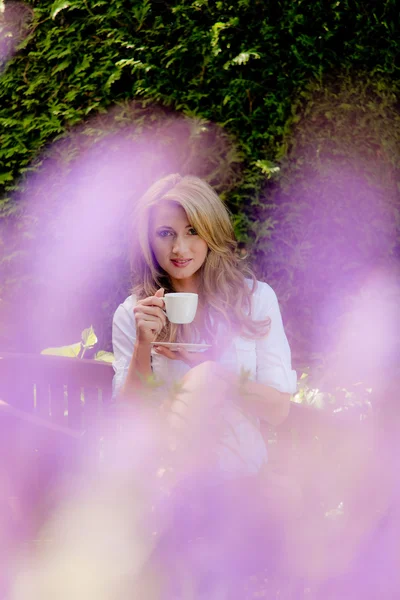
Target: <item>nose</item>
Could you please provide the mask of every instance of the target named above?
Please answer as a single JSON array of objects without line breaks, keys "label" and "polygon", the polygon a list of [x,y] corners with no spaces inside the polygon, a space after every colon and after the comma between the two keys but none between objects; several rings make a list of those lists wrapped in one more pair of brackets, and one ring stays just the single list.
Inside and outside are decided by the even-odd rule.
[{"label": "nose", "polygon": [[172,250],[173,254],[180,256],[184,256],[188,246],[188,240],[184,238],[186,237],[177,235],[174,239]]}]

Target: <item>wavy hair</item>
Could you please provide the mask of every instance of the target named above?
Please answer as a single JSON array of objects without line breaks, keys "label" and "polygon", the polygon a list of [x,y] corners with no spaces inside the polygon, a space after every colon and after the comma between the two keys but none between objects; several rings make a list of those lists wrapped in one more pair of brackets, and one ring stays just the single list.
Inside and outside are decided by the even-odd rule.
[{"label": "wavy hair", "polygon": [[152,210],[162,202],[175,202],[184,209],[190,224],[207,244],[208,252],[200,271],[199,300],[203,308],[202,322],[195,321],[191,326],[173,326],[169,323],[161,333],[158,340],[198,341],[202,338],[216,343],[217,322],[223,321],[226,325],[228,334],[234,332],[252,339],[263,337],[269,332],[270,320],[254,321],[251,316],[251,299],[256,286],[256,278],[252,271],[237,254],[237,245],[228,210],[214,190],[206,182],[195,176],[183,176],[174,173],[154,183],[136,204],[133,212],[134,233],[131,254],[131,266],[133,282],[132,292],[139,300],[154,295],[157,289],[164,288],[166,293],[175,291],[168,275],[158,264],[151,247],[149,226]]}]

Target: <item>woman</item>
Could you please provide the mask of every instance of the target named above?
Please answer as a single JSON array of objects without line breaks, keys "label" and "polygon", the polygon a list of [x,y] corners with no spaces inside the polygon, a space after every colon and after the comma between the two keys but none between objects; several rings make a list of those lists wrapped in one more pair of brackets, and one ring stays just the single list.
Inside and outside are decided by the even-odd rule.
[{"label": "woman", "polygon": [[[137,391],[152,373],[165,389],[177,381],[183,381],[185,397],[177,395],[174,408],[190,412],[197,423],[208,414],[222,414],[223,421],[218,452],[219,466],[230,476],[258,473],[267,460],[266,448],[259,430],[260,418],[276,426],[287,416],[291,394],[296,391],[296,374],[291,368],[291,357],[275,292],[265,283],[258,282],[236,253],[236,243],[228,212],[219,197],[209,185],[197,177],[170,175],[155,183],[137,204],[134,217],[136,233],[132,256],[133,292],[116,311],[113,322],[115,392],[130,395]],[[164,310],[163,294],[173,292],[193,292],[199,294],[199,306],[194,322],[189,325],[173,325],[168,322]],[[152,345],[156,341],[189,342],[207,342],[212,349],[201,353],[190,353]]]}]

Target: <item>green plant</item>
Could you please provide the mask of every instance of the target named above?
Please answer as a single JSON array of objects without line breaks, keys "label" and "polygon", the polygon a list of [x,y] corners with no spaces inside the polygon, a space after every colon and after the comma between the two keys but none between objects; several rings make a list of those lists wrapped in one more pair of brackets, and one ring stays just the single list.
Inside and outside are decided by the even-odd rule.
[{"label": "green plant", "polygon": [[[189,168],[206,177],[222,194],[231,209],[237,237],[249,248],[259,276],[273,284],[279,294],[296,363],[308,362],[315,348],[309,331],[326,331],[321,312],[338,270],[349,279],[359,276],[374,247],[374,238],[385,236],[381,221],[361,231],[357,260],[339,259],[337,248],[349,239],[348,207],[361,200],[358,191],[351,191],[344,178],[332,176],[332,164],[340,176],[354,167],[378,193],[379,201],[389,209],[389,221],[398,227],[398,118],[397,114],[398,46],[397,6],[394,0],[306,3],[296,0],[270,4],[257,1],[131,2],[128,9],[124,0],[86,2],[82,0],[30,1],[34,14],[28,35],[19,45],[17,54],[2,72],[0,92],[0,245],[0,296],[2,300],[0,335],[1,344],[16,349],[27,322],[20,323],[25,295],[37,300],[37,313],[49,287],[59,314],[52,308],[44,317],[62,322],[79,317],[74,334],[88,322],[93,322],[103,347],[110,348],[110,315],[129,289],[126,230],[119,229],[114,246],[107,248],[107,262],[96,239],[99,257],[82,298],[62,302],[56,295],[54,274],[61,269],[53,265],[45,275],[37,276],[32,259],[45,238],[49,249],[71,235],[63,212],[54,211],[69,204],[71,187],[59,193],[69,172],[72,178],[80,158],[93,148],[99,151],[118,145],[115,135],[125,129],[131,138],[151,130],[164,136],[163,121],[184,114],[185,141],[171,168]],[[52,339],[32,343],[32,350],[65,339],[54,326]],[[163,171],[151,162],[138,188]],[[398,240],[381,248],[382,256],[398,255]],[[48,182],[32,176],[51,165],[55,168]],[[351,162],[355,152],[361,152],[361,164]],[[167,132],[164,150],[168,156],[171,140]],[[109,281],[104,280],[97,265],[102,265]],[[320,338],[318,352],[330,341]],[[199,163],[185,159],[198,156],[203,149]],[[316,256],[325,271],[315,269]],[[336,201],[325,191],[332,187]]]},{"label": "green plant", "polygon": [[[83,359],[87,350],[93,349],[98,341],[92,326],[84,330],[81,335],[81,341],[73,344],[59,347],[47,348],[41,351],[41,354],[46,355],[62,356],[66,357]],[[114,358],[112,353],[102,350],[96,352],[94,359],[100,361],[112,363]]]}]

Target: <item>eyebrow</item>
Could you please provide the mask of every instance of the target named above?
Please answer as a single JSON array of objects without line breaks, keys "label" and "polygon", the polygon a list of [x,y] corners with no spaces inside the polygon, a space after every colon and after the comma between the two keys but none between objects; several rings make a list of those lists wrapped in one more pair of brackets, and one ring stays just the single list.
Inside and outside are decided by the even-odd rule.
[{"label": "eyebrow", "polygon": [[[156,228],[157,230],[162,229],[168,229],[173,230],[173,227],[165,225],[161,225]],[[191,225],[189,225],[185,227],[185,229],[192,228],[194,227]]]}]

